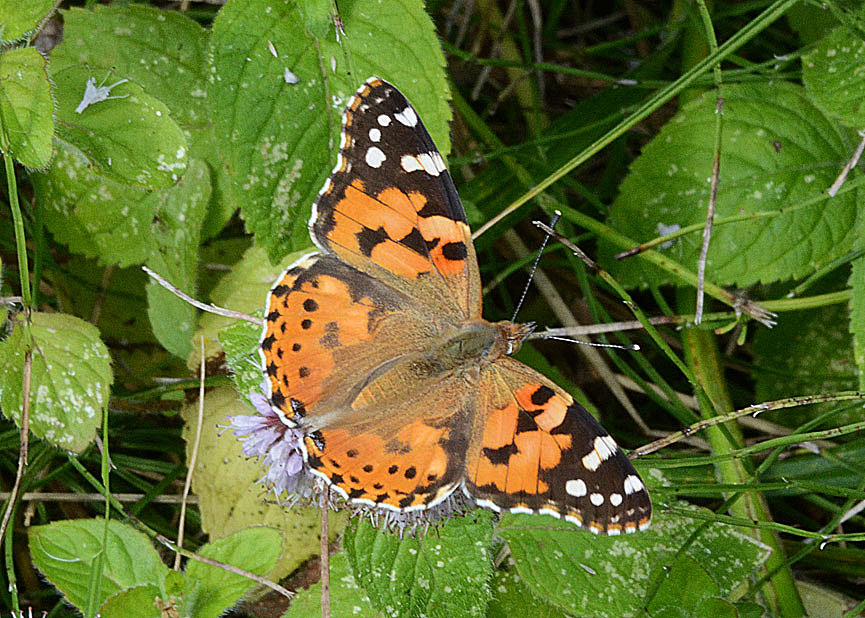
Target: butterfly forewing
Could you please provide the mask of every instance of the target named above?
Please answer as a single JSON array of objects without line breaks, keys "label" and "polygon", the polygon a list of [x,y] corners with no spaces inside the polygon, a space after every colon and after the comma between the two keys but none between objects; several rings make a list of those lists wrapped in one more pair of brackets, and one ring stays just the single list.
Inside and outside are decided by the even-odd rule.
[{"label": "butterfly forewing", "polygon": [[423,302],[435,303],[442,313],[464,318],[480,316],[480,282],[474,250],[464,210],[442,158],[414,108],[395,87],[377,78],[370,78],[349,102],[344,115],[340,151],[336,167],[317,198],[310,223],[311,233],[317,245],[359,269],[383,280]]}]

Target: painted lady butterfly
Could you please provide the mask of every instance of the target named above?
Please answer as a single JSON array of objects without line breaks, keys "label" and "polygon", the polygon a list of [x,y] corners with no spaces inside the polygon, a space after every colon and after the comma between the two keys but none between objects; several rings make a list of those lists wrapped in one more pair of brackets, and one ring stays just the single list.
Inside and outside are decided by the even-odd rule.
[{"label": "painted lady butterfly", "polygon": [[261,350],[271,405],[287,425],[304,429],[303,453],[310,470],[352,504],[398,513],[422,513],[463,492],[472,503],[498,511],[551,514],[598,533],[618,534],[648,527],[652,506],[640,477],[610,435],[567,393],[538,372],[509,357],[531,331],[531,325],[483,321],[479,269],[465,213],[445,164],[413,107],[393,85],[372,77],[355,93],[343,116],[340,156],[315,203],[309,225],[312,239],[321,251],[304,256],[285,271],[269,292]]}]

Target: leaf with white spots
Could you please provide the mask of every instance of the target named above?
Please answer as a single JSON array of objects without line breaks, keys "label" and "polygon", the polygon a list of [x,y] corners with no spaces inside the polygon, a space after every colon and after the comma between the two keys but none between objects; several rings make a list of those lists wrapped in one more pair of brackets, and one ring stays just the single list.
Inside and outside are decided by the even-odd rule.
[{"label": "leaf with white spots", "polygon": [[[153,237],[157,243],[147,265],[189,296],[195,297],[200,233],[211,191],[210,178],[206,163],[193,159],[187,172],[174,191],[162,192],[163,199],[157,208],[152,226]],[[148,314],[154,333],[161,344],[172,353],[184,359],[188,356],[192,347],[192,337],[198,312],[194,307],[154,281],[149,281],[146,290],[148,302]]]},{"label": "leaf with white spots", "polygon": [[166,579],[171,571],[162,563],[158,554],[147,537],[130,526],[113,519],[108,522],[108,532],[104,549],[102,544],[105,525],[105,521],[101,519],[66,520],[28,528],[29,549],[34,565],[45,577],[65,595],[67,601],[82,609],[86,606],[91,580],[91,571],[99,553],[103,553],[99,604],[122,590],[137,586],[148,585],[155,586],[164,593]]},{"label": "leaf with white spots", "polygon": [[491,585],[493,596],[489,603],[486,618],[510,618],[514,617],[529,618],[566,618],[567,614],[560,609],[535,596],[512,567],[500,569],[495,572]]},{"label": "leaf with white spots", "polygon": [[[340,119],[346,103],[365,79],[373,74],[396,85],[417,108],[439,149],[446,154],[449,150],[448,122],[451,114],[447,99],[448,89],[443,68],[445,62],[432,23],[421,3],[407,0],[347,0],[338,4],[347,35],[338,44],[332,27],[327,27],[325,2],[302,10],[294,3],[251,0],[226,4],[214,23],[212,40],[213,58],[210,90],[216,135],[248,227],[273,260],[308,244],[307,221],[312,203],[334,166],[339,142]],[[310,18],[315,25],[312,30],[327,35],[316,39],[304,25]],[[352,58],[354,73],[348,78],[345,63],[346,53]],[[370,164],[381,163],[381,155],[371,150]],[[298,81],[285,79],[287,68]]]},{"label": "leaf with white spots", "polygon": [[[138,5],[121,6],[116,2],[113,6],[95,5],[92,10],[73,8],[62,12],[64,25],[63,42],[51,52],[51,68],[55,71],[71,66],[88,68],[97,85],[107,76],[106,86],[125,78],[137,84],[149,95],[158,99],[167,106],[173,119],[181,128],[187,139],[189,157],[208,161],[214,183],[208,214],[203,230],[204,237],[210,237],[220,230],[236,208],[227,195],[227,177],[221,171],[222,163],[217,151],[209,116],[206,81],[208,31],[183,13]],[[75,92],[74,106],[81,102],[81,92]]]},{"label": "leaf with white spots", "polygon": [[31,48],[10,49],[0,54],[0,123],[8,140],[10,153],[19,163],[32,168],[42,168],[50,162],[53,150],[52,139],[54,130],[53,107],[46,70],[46,59],[35,49]]},{"label": "leaf with white spots", "polygon": [[[31,334],[33,346],[30,391],[30,430],[37,436],[66,451],[81,452],[90,444],[100,426],[108,401],[113,378],[108,350],[100,339],[98,329],[87,322],[68,314],[34,312],[32,316]],[[0,407],[5,415],[20,424],[23,401],[23,382],[26,350],[28,342],[19,319],[14,322],[12,331],[8,338],[0,343],[0,363],[3,367],[0,377]]]},{"label": "leaf with white spots", "polygon": [[[217,618],[233,605],[256,584],[253,580],[213,565],[191,560],[187,565],[185,573],[184,610],[187,615],[199,618]],[[214,540],[199,549],[197,553],[201,556],[229,564],[262,576],[267,576],[275,566],[283,544],[282,535],[276,529],[260,526],[244,529],[220,539]]]},{"label": "leaf with white spots", "polygon": [[[670,515],[657,508],[649,530],[623,536],[597,536],[568,526],[548,516],[504,514],[497,532],[509,543],[517,573],[532,593],[567,612],[590,618],[625,618],[644,615],[641,609],[652,600],[653,585],[677,564],[676,558],[683,545],[702,522],[679,515]],[[710,524],[681,555],[699,562],[717,586],[720,596],[728,596],[735,587],[749,578],[769,556],[768,548],[734,528],[720,524]]]},{"label": "leaf with white spots", "polygon": [[357,518],[346,533],[343,543],[351,563],[356,581],[364,587],[374,607],[390,617],[410,617],[423,615],[429,618],[460,616],[483,616],[491,593],[489,584],[492,573],[492,512],[478,509],[465,515],[450,518],[436,528],[431,528],[419,539],[408,535],[401,539],[397,534],[375,528],[365,517]]},{"label": "leaf with white spots", "polygon": [[36,29],[40,22],[49,16],[54,4],[53,0],[28,0],[23,2],[9,1],[0,2],[0,42],[9,42],[17,40]]},{"label": "leaf with white spots", "polygon": [[[865,42],[859,32],[841,26],[819,41],[811,51],[802,57],[802,79],[807,93],[818,106],[827,113],[837,118],[846,125],[860,129],[865,129]],[[858,19],[862,19],[863,12],[861,10]]]},{"label": "leaf with white spots", "polygon": [[[705,275],[713,284],[747,286],[758,282],[767,283],[801,277],[848,253],[853,243],[858,193],[852,192],[796,209],[803,201],[823,196],[852,152],[851,144],[837,123],[811,103],[802,87],[783,82],[726,85],[717,218],[784,209],[783,214],[757,217],[714,226]],[[637,243],[657,237],[659,224],[684,226],[698,223],[701,231],[709,196],[715,121],[716,93],[708,92],[687,104],[642,151],[620,188],[607,223]],[[612,260],[612,253],[621,249],[606,242],[600,244],[605,266],[621,277],[627,286],[667,282],[671,275],[654,270],[638,258],[622,261]],[[675,240],[672,247],[658,250],[695,272],[702,240],[698,231]]]},{"label": "leaf with white spots", "polygon": [[69,65],[61,68],[51,64],[50,68],[57,108],[57,137],[79,151],[101,175],[121,183],[140,186],[149,189],[165,188],[174,185],[186,170],[189,152],[187,139],[164,103],[147,93],[141,86],[118,73],[94,74],[91,68]]},{"label": "leaf with white spots", "polygon": [[[363,618],[377,616],[374,608],[365,592],[355,581],[346,553],[342,552],[330,556],[330,597],[331,617],[336,618],[356,617]],[[321,616],[321,584],[318,582],[308,588],[300,591],[292,601],[287,612],[281,618],[307,618]]]}]

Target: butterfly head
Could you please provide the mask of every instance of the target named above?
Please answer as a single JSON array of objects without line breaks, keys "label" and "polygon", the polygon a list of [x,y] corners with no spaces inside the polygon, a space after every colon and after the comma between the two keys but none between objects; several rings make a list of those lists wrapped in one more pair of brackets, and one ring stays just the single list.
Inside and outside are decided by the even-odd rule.
[{"label": "butterfly head", "polygon": [[524,340],[535,330],[536,326],[534,322],[524,323],[520,324],[508,321],[503,321],[495,324],[506,344],[506,349],[505,354],[510,355],[518,352]]}]

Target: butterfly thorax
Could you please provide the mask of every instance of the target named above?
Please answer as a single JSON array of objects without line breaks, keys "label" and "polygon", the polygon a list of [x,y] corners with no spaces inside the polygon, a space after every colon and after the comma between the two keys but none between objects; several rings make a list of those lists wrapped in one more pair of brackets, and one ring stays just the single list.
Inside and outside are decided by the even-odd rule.
[{"label": "butterfly thorax", "polygon": [[465,322],[442,333],[434,346],[416,362],[417,371],[426,375],[443,374],[454,372],[462,373],[469,379],[479,374],[480,370],[504,356],[516,351],[525,337],[533,328],[533,324],[517,324],[507,321],[493,323],[482,320]]}]

